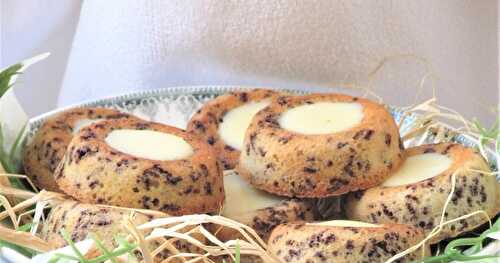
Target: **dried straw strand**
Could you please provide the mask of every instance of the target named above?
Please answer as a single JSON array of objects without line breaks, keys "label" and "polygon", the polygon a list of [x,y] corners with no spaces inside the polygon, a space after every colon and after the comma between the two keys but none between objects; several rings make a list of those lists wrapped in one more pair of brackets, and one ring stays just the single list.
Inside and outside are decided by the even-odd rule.
[{"label": "dried straw strand", "polygon": [[138,244],[138,246],[143,256],[144,262],[147,263],[152,263],[154,262],[143,235],[139,231],[130,219],[131,218],[126,218],[124,221],[124,225],[127,229],[132,235],[134,237]]},{"label": "dried straw strand", "polygon": [[13,209],[8,199],[4,196],[0,196],[0,202],[4,208],[6,213],[10,219],[16,230],[19,227],[16,214],[13,210]]},{"label": "dried straw strand", "polygon": [[40,252],[46,252],[50,251],[54,249],[51,244],[29,233],[25,232],[17,231],[7,228],[3,226],[0,226],[0,237],[2,237],[2,240],[24,247]]},{"label": "dried straw strand", "polygon": [[33,196],[37,194],[29,191],[28,191],[15,188],[8,186],[0,186],[0,194],[6,196],[16,196],[19,198],[25,199],[33,197]]}]

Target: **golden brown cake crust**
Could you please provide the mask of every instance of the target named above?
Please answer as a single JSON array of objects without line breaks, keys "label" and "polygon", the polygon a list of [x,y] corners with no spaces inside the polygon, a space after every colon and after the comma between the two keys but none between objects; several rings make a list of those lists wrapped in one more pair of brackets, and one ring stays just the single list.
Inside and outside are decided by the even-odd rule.
[{"label": "golden brown cake crust", "polygon": [[42,238],[57,248],[63,247],[68,245],[63,236],[61,231],[65,230],[73,242],[82,241],[91,233],[95,234],[103,243],[108,249],[113,247],[114,243],[114,237],[119,234],[126,235],[128,232],[122,224],[124,219],[133,214],[131,218],[133,223],[139,225],[147,222],[151,219],[149,216],[139,213],[133,213],[124,209],[105,207],[101,207],[94,205],[81,203],[76,201],[68,200],[55,205],[52,209],[47,219],[44,223],[40,234]]},{"label": "golden brown cake crust", "polygon": [[[303,263],[330,262],[334,263],[349,262],[384,262],[393,256],[417,244],[424,239],[424,235],[422,231],[410,226],[395,224],[380,225],[380,227],[340,227],[313,225],[305,223],[293,223],[277,226],[272,233],[268,243],[269,252],[283,262]],[[420,249],[418,251],[403,258],[404,262],[418,259],[421,254]],[[428,254],[429,248],[425,247],[426,254]]]},{"label": "golden brown cake crust", "polygon": [[[59,203],[52,207],[48,217],[44,222],[40,236],[51,244],[57,248],[63,247],[68,245],[62,234],[61,230],[64,229],[73,242],[81,241],[87,238],[89,234],[95,235],[109,251],[118,246],[114,238],[119,236],[126,237],[130,233],[123,224],[125,219],[128,219],[136,226],[146,223],[154,218],[161,217],[168,217],[168,214],[152,216],[128,209],[124,209],[116,207],[105,207],[93,204],[86,204],[71,200],[67,200]],[[171,244],[181,252],[187,253],[191,252],[196,253],[202,253],[199,248],[185,241],[177,240]],[[154,258],[154,262],[160,262],[172,255],[169,251],[163,250]],[[93,247],[85,256],[92,258],[99,256],[101,253],[97,247]],[[160,240],[151,240],[148,244],[150,251],[152,251],[161,245]],[[193,236],[201,242],[206,243],[206,239],[200,235]],[[152,230],[140,230],[146,236]],[[175,263],[182,261],[180,259],[171,261]]]},{"label": "golden brown cake crust", "polygon": [[[440,153],[452,158],[453,162],[448,170],[434,177],[416,183],[390,187],[379,186],[367,190],[349,194],[346,204],[346,214],[349,219],[378,223],[406,223],[422,229],[428,233],[439,224],[444,204],[451,190],[451,183],[452,174],[456,172],[456,185],[453,196],[446,210],[445,220],[450,220],[475,211],[484,210],[491,216],[496,215],[496,197],[497,193],[495,177],[481,173],[468,171],[468,169],[490,173],[490,169],[485,160],[471,148],[467,148],[459,144],[447,143],[424,145],[408,149],[404,153],[405,157],[426,153]],[[478,215],[444,226],[441,232],[430,242],[435,243],[446,238],[450,238],[471,230],[487,221],[484,215]]]},{"label": "golden brown cake crust", "polygon": [[73,130],[78,121],[84,119],[102,119],[133,118],[131,115],[111,109],[101,108],[77,108],[65,111],[45,121],[34,137],[31,143],[28,144],[24,152],[23,161],[25,172],[35,184],[37,187],[51,191],[61,192],[53,177],[54,171],[62,159],[67,148],[73,136]]},{"label": "golden brown cake crust", "polygon": [[[402,145],[399,136],[398,128],[391,115],[384,106],[365,99],[336,94],[313,94],[304,96],[281,96],[269,106],[261,111],[254,117],[245,137],[244,151],[242,151],[237,171],[252,184],[258,188],[280,195],[302,197],[323,197],[339,195],[352,191],[369,188],[379,184],[400,165]],[[292,132],[281,128],[278,122],[280,115],[287,110],[294,107],[315,102],[355,102],[362,105],[364,116],[360,124],[348,130],[330,134],[318,135],[305,135]]]},{"label": "golden brown cake crust", "polygon": [[[57,169],[55,175],[56,181],[64,192],[83,202],[108,204],[117,206],[158,210],[173,215],[179,215],[199,213],[215,213],[219,212],[224,199],[224,194],[222,168],[216,158],[212,148],[195,136],[182,130],[162,124],[136,120],[111,120],[98,123],[83,129],[72,140],[61,164]],[[126,129],[149,130],[171,134],[182,138],[193,147],[193,154],[186,159],[169,161],[158,161],[135,157],[118,151],[108,145],[104,140],[110,132],[119,129]]]},{"label": "golden brown cake crust", "polygon": [[238,162],[240,151],[224,143],[224,142],[220,137],[218,131],[219,125],[222,121],[222,119],[227,112],[248,102],[255,102],[267,99],[272,99],[280,95],[277,92],[265,89],[256,89],[249,91],[243,91],[233,92],[219,96],[212,100],[206,103],[193,115],[188,124],[187,130],[195,134],[214,147],[219,158],[222,162],[224,166],[224,169],[233,169]]}]

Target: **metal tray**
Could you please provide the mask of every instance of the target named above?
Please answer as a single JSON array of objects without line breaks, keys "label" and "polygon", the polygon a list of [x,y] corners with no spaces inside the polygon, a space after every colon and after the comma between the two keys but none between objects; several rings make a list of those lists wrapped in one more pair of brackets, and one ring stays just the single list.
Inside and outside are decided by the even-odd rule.
[{"label": "metal tray", "polygon": [[[31,119],[28,124],[24,139],[24,143],[30,140],[46,119],[65,110],[76,107],[93,106],[112,108],[125,112],[133,114],[144,119],[167,124],[181,128],[185,128],[188,121],[192,114],[198,109],[207,101],[214,98],[219,95],[233,91],[249,90],[257,87],[231,86],[191,86],[189,87],[177,87],[153,90],[134,92],[118,96],[89,101],[52,111]],[[453,141],[471,147],[477,146],[476,140],[466,135],[455,133],[448,129],[449,135],[445,137],[445,141]],[[329,89],[312,88],[305,90],[283,90],[295,94],[303,94],[315,92],[339,92],[358,96],[355,91],[348,89]],[[415,122],[417,115],[411,114],[405,118],[400,127],[400,132],[404,134]],[[435,143],[439,142],[431,134],[427,134],[422,138],[417,138],[405,146],[417,145],[414,142],[423,143]],[[405,113],[404,110],[394,107],[388,107],[396,121],[398,123]],[[486,153],[489,162],[493,170],[497,170],[495,155],[492,149],[487,148]],[[11,257],[7,255],[0,255],[0,261],[5,260],[15,262],[17,252],[13,251]],[[329,210],[328,206],[334,205],[325,199],[325,209]],[[491,244],[490,249],[496,250],[495,244]]]}]

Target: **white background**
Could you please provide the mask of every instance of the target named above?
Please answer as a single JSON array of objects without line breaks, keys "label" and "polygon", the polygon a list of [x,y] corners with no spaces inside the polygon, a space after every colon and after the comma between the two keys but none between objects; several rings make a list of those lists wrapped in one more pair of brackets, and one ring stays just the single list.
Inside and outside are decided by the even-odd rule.
[{"label": "white background", "polygon": [[57,97],[62,81],[74,33],[80,12],[81,1],[71,0],[19,0],[0,0],[0,32],[1,39],[0,66],[4,67],[37,54],[45,52],[51,52],[51,56],[46,60],[31,68],[21,80],[22,84],[16,92],[27,113],[32,116],[48,111],[56,107]]},{"label": "white background", "polygon": [[[498,63],[498,2],[493,0],[467,1],[444,0],[439,2],[429,1],[419,1],[422,6],[429,6],[430,20],[435,19],[433,23],[418,18],[423,14],[404,14],[414,25],[422,39],[417,48],[425,44],[427,58],[433,62],[443,82],[441,84],[442,90],[440,99],[442,103],[463,112],[469,117],[477,116],[483,120],[492,121],[493,115],[490,110],[498,105],[498,82],[499,78]],[[30,70],[23,79],[23,83],[16,92],[27,112],[32,116],[56,108],[58,94],[62,84],[80,14],[81,1],[39,0],[0,0],[0,51],[0,65],[5,66],[30,56],[47,51],[52,53],[51,57]],[[381,90],[382,95],[390,101],[399,101],[404,94]],[[166,86],[173,84],[190,85],[190,80],[184,77],[181,82],[172,80],[154,84]],[[296,80],[290,80],[291,85],[302,85]],[[249,78],[242,77],[241,80],[248,84]],[[233,78],[231,84],[237,84],[238,78]],[[95,79],[94,83],[104,82],[105,80]],[[95,5],[96,1],[87,1],[91,4]],[[375,17],[384,15],[373,13]],[[279,83],[286,83],[286,78]],[[94,76],[83,76],[90,79]],[[448,43],[443,48],[442,43]],[[258,75],[255,82],[259,82]],[[411,89],[405,92],[412,93]],[[92,6],[86,6],[91,10]],[[73,69],[79,67],[73,65]],[[101,32],[96,28],[96,32]]]}]

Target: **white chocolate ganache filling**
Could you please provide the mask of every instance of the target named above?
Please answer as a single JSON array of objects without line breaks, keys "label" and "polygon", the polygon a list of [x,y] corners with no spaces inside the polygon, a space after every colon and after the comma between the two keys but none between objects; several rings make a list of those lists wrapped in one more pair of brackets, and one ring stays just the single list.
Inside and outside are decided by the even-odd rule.
[{"label": "white chocolate ganache filling", "polygon": [[452,163],[452,159],[445,155],[434,153],[427,153],[408,157],[397,171],[390,177],[382,183],[382,186],[390,187],[410,184],[422,181],[440,174],[448,169]]},{"label": "white chocolate ganache filling", "polygon": [[308,223],[308,225],[326,226],[339,227],[381,227],[378,225],[359,221],[347,220],[332,220],[330,221],[318,222],[312,223]]},{"label": "white chocolate ganache filling", "polygon": [[254,115],[261,110],[266,107],[270,104],[270,100],[264,100],[257,102],[250,102],[238,107],[231,110],[224,115],[222,123],[219,124],[218,132],[220,136],[224,143],[234,148],[234,149],[241,150],[243,147],[245,133]]},{"label": "white chocolate ganache filling", "polygon": [[315,102],[317,103],[301,105],[288,110],[281,115],[278,121],[281,127],[289,131],[307,135],[314,135],[329,134],[350,129],[361,123],[364,116],[363,111],[363,106],[358,103],[332,102]]},{"label": "white chocolate ganache filling", "polygon": [[105,119],[81,119],[77,121],[76,121],[74,125],[72,133],[75,135],[83,128],[104,120]]},{"label": "white chocolate ganache filling", "polygon": [[175,135],[149,130],[118,129],[113,131],[108,134],[105,140],[109,146],[123,153],[141,158],[160,161],[165,161],[185,159],[193,154],[193,147],[182,138]]},{"label": "white chocolate ganache filling", "polygon": [[285,198],[272,195],[266,192],[257,189],[242,179],[238,174],[231,172],[224,176],[225,200],[225,204],[223,210],[222,215],[230,218],[236,216],[264,208],[270,207],[286,199]]}]

